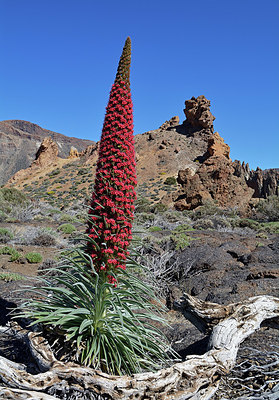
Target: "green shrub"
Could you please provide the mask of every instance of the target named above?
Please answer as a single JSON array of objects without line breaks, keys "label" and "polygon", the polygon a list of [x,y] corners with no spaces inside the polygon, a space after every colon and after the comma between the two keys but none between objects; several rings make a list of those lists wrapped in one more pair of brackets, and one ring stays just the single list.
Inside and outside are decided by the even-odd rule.
[{"label": "green shrub", "polygon": [[0,228],[0,243],[6,243],[11,239],[13,238],[13,235],[9,229],[5,228]]},{"label": "green shrub", "polygon": [[175,249],[178,250],[183,250],[190,245],[191,238],[184,233],[180,233],[178,234],[172,234],[171,237],[172,242],[175,244]]},{"label": "green shrub", "polygon": [[174,231],[177,232],[193,231],[194,230],[190,225],[186,224],[181,224],[183,225],[180,225],[176,227],[175,227]]},{"label": "green shrub", "polygon": [[5,246],[0,248],[0,254],[6,255],[10,255],[10,261],[15,261],[20,258],[20,254],[15,248],[7,246]]},{"label": "green shrub", "polygon": [[169,185],[176,185],[177,180],[176,179],[175,177],[168,177],[164,182],[164,184]]},{"label": "green shrub", "polygon": [[85,168],[81,168],[77,173],[77,175],[84,175],[88,173],[89,171],[89,170]]},{"label": "green shrub", "polygon": [[256,207],[256,211],[258,216],[258,218],[263,219],[269,221],[278,221],[279,219],[279,196],[273,195],[275,196],[270,196],[266,199],[262,200],[258,203]]},{"label": "green shrub", "polygon": [[14,262],[15,261],[19,259],[21,255],[17,250],[14,250],[11,255],[10,257],[10,261]]},{"label": "green shrub", "polygon": [[9,272],[0,272],[0,280],[4,280],[6,282],[16,281],[20,280],[24,280],[27,279],[23,276],[17,273]]},{"label": "green shrub", "polygon": [[261,225],[260,232],[264,232],[272,234],[276,234],[279,233],[279,221],[273,221],[275,222],[270,222],[262,223]]},{"label": "green shrub", "polygon": [[261,228],[261,224],[258,222],[252,219],[246,218],[242,219],[240,219],[237,223],[238,226],[242,228],[246,228],[247,227],[253,230],[257,231]]},{"label": "green shrub", "polygon": [[193,228],[196,229],[205,230],[210,229],[214,229],[214,224],[212,220],[207,218],[201,218],[193,224]]},{"label": "green shrub", "polygon": [[25,257],[29,263],[38,263],[42,262],[43,258],[41,254],[36,252],[30,252],[26,254]]},{"label": "green shrub", "polygon": [[206,216],[217,215],[222,215],[224,214],[224,210],[219,207],[216,201],[210,200],[208,200],[204,202],[204,204],[193,211],[189,213],[192,217],[194,219],[202,218]]},{"label": "green shrub", "polygon": [[69,234],[73,233],[76,229],[75,226],[69,223],[67,223],[60,225],[58,228],[58,230],[63,232],[65,234]]},{"label": "green shrub", "polygon": [[135,212],[138,213],[150,212],[151,210],[151,202],[147,199],[143,197],[139,196],[135,202]]},{"label": "green shrub", "polygon": [[153,232],[162,231],[162,228],[158,226],[151,226],[148,230],[149,232]]},{"label": "green shrub", "polygon": [[155,213],[162,213],[166,211],[167,210],[167,206],[166,205],[159,202],[160,203],[155,204],[152,208],[152,211]]},{"label": "green shrub", "polygon": [[1,188],[0,191],[0,199],[1,199],[13,205],[21,205],[27,202],[27,198],[24,193],[14,188]]},{"label": "green shrub", "polygon": [[11,247],[7,246],[4,246],[0,248],[0,254],[6,255],[10,255],[15,249]]},{"label": "green shrub", "polygon": [[6,221],[7,216],[5,212],[1,210],[0,211],[0,222],[2,222]]},{"label": "green shrub", "polygon": [[153,222],[155,217],[153,213],[141,212],[142,213],[137,213],[135,216],[136,222],[140,224],[144,224],[146,222]]},{"label": "green shrub", "polygon": [[60,221],[63,222],[79,222],[77,218],[74,216],[67,214],[66,215],[65,213],[60,216]]}]

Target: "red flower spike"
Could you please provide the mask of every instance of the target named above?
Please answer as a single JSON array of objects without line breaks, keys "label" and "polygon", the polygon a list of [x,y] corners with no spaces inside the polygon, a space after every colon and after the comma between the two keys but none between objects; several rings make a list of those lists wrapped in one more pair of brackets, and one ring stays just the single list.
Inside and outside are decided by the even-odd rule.
[{"label": "red flower spike", "polygon": [[109,272],[113,270],[115,275],[117,269],[125,269],[125,261],[129,253],[127,249],[132,238],[131,232],[134,208],[133,203],[136,198],[135,189],[136,181],[135,158],[133,131],[133,111],[130,89],[131,40],[127,37],[120,60],[115,81],[111,89],[109,100],[106,111],[99,150],[94,190],[91,202],[91,209],[89,213],[91,217],[87,233],[93,238],[96,244],[88,242],[88,251],[92,258],[97,272],[101,270],[107,273],[108,282],[116,285],[116,279],[111,276]]}]

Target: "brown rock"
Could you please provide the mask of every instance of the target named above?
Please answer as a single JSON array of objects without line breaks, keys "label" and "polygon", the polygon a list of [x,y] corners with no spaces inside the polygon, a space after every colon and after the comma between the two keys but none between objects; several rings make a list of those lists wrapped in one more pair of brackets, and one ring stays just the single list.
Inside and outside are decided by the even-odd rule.
[{"label": "brown rock", "polygon": [[32,166],[38,166],[40,169],[49,165],[58,158],[58,145],[49,137],[48,137],[43,140],[36,154],[36,158],[34,162],[30,165],[32,169]]},{"label": "brown rock", "polygon": [[75,147],[71,146],[70,152],[68,158],[71,159],[79,158],[80,155],[78,151]]},{"label": "brown rock", "polygon": [[186,118],[187,124],[191,127],[193,131],[198,131],[204,129],[213,132],[213,122],[215,118],[210,111],[210,101],[206,99],[203,95],[196,97],[198,98],[193,97],[189,100],[185,100],[185,107],[184,111]]},{"label": "brown rock", "polygon": [[161,131],[170,129],[179,125],[179,117],[177,116],[172,117],[170,120],[169,120],[162,124],[159,129]]},{"label": "brown rock", "polygon": [[44,139],[39,148],[36,154],[36,159],[32,163],[30,167],[26,169],[18,171],[8,182],[8,184],[14,184],[26,178],[28,178],[40,171],[45,169],[54,163],[58,160],[58,145],[49,137]]},{"label": "brown rock", "polygon": [[241,163],[237,159],[233,164],[235,170],[234,174],[237,176],[245,179],[247,185],[254,190],[253,198],[266,198],[274,195],[279,196],[279,169],[273,169],[261,170],[259,167],[255,170],[257,171],[251,170],[250,171],[249,164]]},{"label": "brown rock", "polygon": [[258,168],[256,171],[251,171],[247,180],[247,185],[255,191],[253,197],[258,198],[265,198],[274,195],[279,196],[279,169],[274,169],[262,170]]},{"label": "brown rock", "polygon": [[222,156],[228,158],[226,159],[230,159],[229,155],[230,153],[230,148],[226,143],[225,145],[224,139],[220,136],[218,132],[216,132],[209,138],[208,143],[208,150],[209,156]]},{"label": "brown rock", "polygon": [[225,144],[223,140],[217,132],[208,138],[208,144],[207,157],[194,174],[188,169],[179,171],[178,176],[178,182],[182,187],[173,197],[176,209],[180,210],[187,209],[193,209],[203,204],[207,201],[216,201],[222,207],[236,207],[243,213],[248,212],[250,199],[253,195],[253,190],[247,186],[244,174],[235,175],[235,167],[229,156],[229,146]]}]

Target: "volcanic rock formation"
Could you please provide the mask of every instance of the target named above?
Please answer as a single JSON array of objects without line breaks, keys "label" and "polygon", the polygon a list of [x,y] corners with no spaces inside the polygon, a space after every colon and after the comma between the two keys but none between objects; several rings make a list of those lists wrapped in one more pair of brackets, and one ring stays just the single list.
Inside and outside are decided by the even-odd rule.
[{"label": "volcanic rock formation", "polygon": [[178,181],[181,185],[181,189],[174,195],[175,206],[178,210],[193,209],[203,204],[207,201],[216,201],[222,207],[234,207],[247,214],[249,207],[249,203],[255,191],[247,186],[244,176],[236,176],[235,173],[234,165],[229,157],[229,146],[225,144],[222,139],[216,131],[208,140],[208,148],[207,153],[208,157],[200,166],[194,175],[187,169],[178,172]]},{"label": "volcanic rock formation", "polygon": [[29,167],[31,163],[35,158],[36,153],[43,140],[47,137],[51,137],[53,141],[57,142],[60,157],[66,158],[69,154],[71,146],[75,146],[80,153],[84,149],[89,145],[94,143],[93,141],[68,137],[61,134],[44,129],[37,125],[26,121],[18,120],[9,120],[0,122],[0,141],[1,145],[0,158],[0,185],[6,182],[13,174],[22,169]]},{"label": "volcanic rock formation", "polygon": [[189,133],[198,131],[205,130],[209,133],[213,133],[213,122],[215,118],[210,111],[210,101],[206,99],[203,95],[196,97],[198,98],[193,97],[189,100],[185,100],[185,107],[184,112],[187,120],[183,122],[184,126]]},{"label": "volcanic rock formation", "polygon": [[[213,128],[213,122],[215,118],[210,111],[210,101],[203,96],[197,96],[185,101],[185,110],[186,119],[181,125],[177,116],[173,117],[158,128],[135,136],[135,144],[139,193],[149,199],[156,198],[155,202],[160,201],[170,206],[174,206],[179,210],[196,208],[208,201],[216,201],[221,207],[235,207],[247,215],[258,199],[273,195],[279,195],[279,170],[275,169],[262,171],[259,167],[256,171],[250,170],[249,164],[241,163],[237,160],[233,162],[230,158],[230,149],[223,139]],[[71,142],[72,138],[68,138],[50,131],[53,140],[53,135],[57,135],[56,146],[53,142],[45,141],[46,149],[41,148],[37,154],[37,158],[27,170],[18,172],[9,182],[22,189],[28,176],[28,185],[32,184],[32,179],[37,181],[36,185],[38,189],[43,181],[42,177],[51,172],[51,169],[60,168],[62,177],[64,164],[77,162],[80,167],[92,168],[92,174],[95,174],[95,167],[98,156],[99,144],[94,142],[81,151],[81,147]],[[13,169],[19,170],[21,163],[26,163],[30,153],[27,146],[36,138],[41,131],[48,132],[37,126],[23,121],[7,121],[0,123],[0,140],[4,143],[4,150],[0,159],[0,176],[1,174],[1,163],[6,166],[8,173]],[[5,148],[6,140],[8,136],[22,135],[18,128],[24,129],[24,141],[21,137],[22,148],[16,149],[13,142]],[[171,191],[166,192],[163,183],[169,177],[177,177],[178,190],[173,186]],[[59,158],[58,149],[64,149],[63,155],[66,159]],[[58,194],[63,192],[63,187],[54,187]],[[11,156],[12,152],[16,154],[15,160]],[[1,130],[8,132],[4,137]],[[146,188],[147,183],[152,190]],[[49,165],[46,172],[45,164]],[[70,141],[63,143],[62,139]],[[37,141],[35,147],[41,144]],[[72,139],[77,142],[81,139]],[[87,141],[81,141],[82,145]],[[68,145],[68,153],[65,149]]]},{"label": "volcanic rock formation", "polygon": [[7,182],[13,184],[23,180],[23,179],[31,176],[39,170],[44,170],[56,162],[58,158],[58,146],[49,136],[43,140],[36,154],[36,157],[29,168],[19,171]]},{"label": "volcanic rock formation", "polygon": [[250,171],[249,165],[238,161],[232,162],[229,156],[230,150],[229,146],[224,141],[216,131],[213,135],[213,122],[215,118],[210,111],[210,103],[203,95],[185,102],[185,114],[187,118],[181,126],[185,133],[194,137],[200,137],[207,138],[207,151],[196,159],[199,165],[195,172],[187,166],[179,171],[177,181],[181,186],[177,193],[173,195],[173,199],[175,206],[178,210],[193,209],[203,204],[207,201],[215,201],[222,207],[231,207],[236,208],[244,214],[249,214],[250,208],[256,203],[251,199],[256,198],[265,198],[271,195],[278,195],[279,179],[279,171],[275,169],[263,171],[258,168],[256,171]]}]

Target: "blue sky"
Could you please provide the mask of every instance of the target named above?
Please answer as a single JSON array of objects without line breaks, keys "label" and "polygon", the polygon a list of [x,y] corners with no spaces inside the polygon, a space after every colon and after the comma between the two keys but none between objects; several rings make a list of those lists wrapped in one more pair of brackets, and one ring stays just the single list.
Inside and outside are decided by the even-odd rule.
[{"label": "blue sky", "polygon": [[246,160],[252,168],[270,168],[279,167],[279,134],[278,123],[279,95],[279,0],[273,0],[171,0],[95,0],[0,0],[1,95],[0,106],[0,120],[21,119],[36,123],[45,128],[71,136],[99,140],[109,93],[116,71],[118,62],[126,37],[132,36],[132,58],[131,83],[134,108],[135,134],[156,128],[176,114],[184,121],[183,109],[185,100],[202,94],[211,100],[212,111],[216,118],[214,127],[230,146],[232,159]]}]

